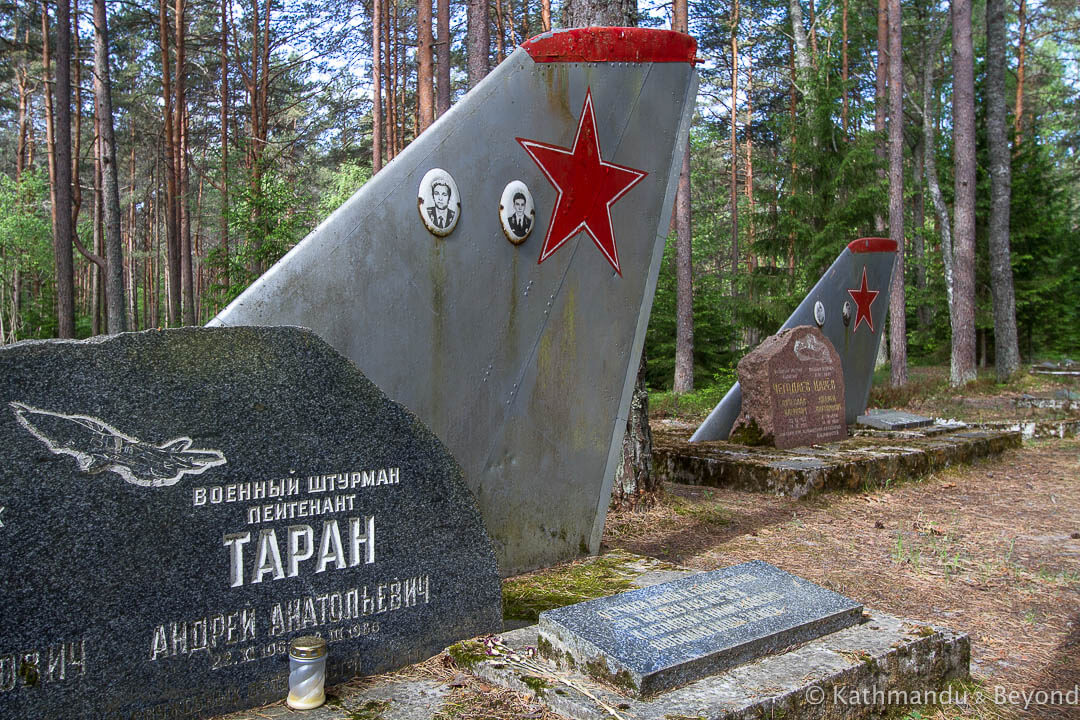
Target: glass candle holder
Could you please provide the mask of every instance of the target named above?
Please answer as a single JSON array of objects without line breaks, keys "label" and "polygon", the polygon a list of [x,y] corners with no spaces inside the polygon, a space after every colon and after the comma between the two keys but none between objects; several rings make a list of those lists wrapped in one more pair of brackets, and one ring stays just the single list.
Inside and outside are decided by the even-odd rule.
[{"label": "glass candle holder", "polygon": [[324,704],[325,700],[324,688],[327,653],[327,644],[323,638],[315,636],[304,636],[292,640],[289,652],[290,669],[289,678],[289,693],[285,702],[290,708],[301,710],[316,708]]}]

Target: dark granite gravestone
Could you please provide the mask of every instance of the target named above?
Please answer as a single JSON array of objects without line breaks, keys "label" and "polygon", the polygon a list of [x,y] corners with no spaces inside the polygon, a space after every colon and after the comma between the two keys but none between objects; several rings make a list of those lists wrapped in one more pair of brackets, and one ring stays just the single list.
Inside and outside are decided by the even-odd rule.
[{"label": "dark granite gravestone", "polygon": [[737,370],[742,393],[742,407],[730,435],[731,441],[751,445],[773,445],[778,448],[790,448],[844,439],[847,435],[843,370],[839,356],[832,344],[817,327],[798,326],[769,337],[738,363]]},{"label": "dark granite gravestone", "polygon": [[927,427],[934,424],[934,419],[902,411],[892,410],[873,409],[858,417],[857,422],[861,425],[882,430],[901,430]]},{"label": "dark granite gravestone", "polygon": [[0,348],[0,588],[0,718],[198,718],[285,697],[288,643],[294,636],[319,634],[329,643],[328,683],[382,671],[427,658],[454,641],[501,628],[501,596],[494,555],[473,498],[449,452],[415,416],[386,397],[349,362],[313,333],[295,328],[188,329],[127,334],[86,342],[31,342]]},{"label": "dark granite gravestone", "polygon": [[541,613],[538,624],[540,652],[566,665],[573,664],[595,677],[608,680],[627,694],[643,697],[674,688],[791,646],[856,624],[862,616],[862,605],[759,560]]}]

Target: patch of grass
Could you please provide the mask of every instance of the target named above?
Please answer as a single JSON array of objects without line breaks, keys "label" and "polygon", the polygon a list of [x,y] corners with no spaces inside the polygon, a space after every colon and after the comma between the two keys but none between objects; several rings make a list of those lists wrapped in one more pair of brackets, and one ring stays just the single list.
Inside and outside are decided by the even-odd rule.
[{"label": "patch of grass", "polygon": [[917,546],[911,543],[905,544],[904,539],[902,534],[898,534],[892,552],[892,557],[895,562],[902,564],[906,563],[911,565],[917,573],[920,569],[921,565],[921,549]]},{"label": "patch of grass", "polygon": [[697,420],[702,419],[708,415],[720,401],[730,388],[730,384],[720,384],[698,389],[689,393],[677,394],[670,391],[658,391],[650,392],[649,398],[650,408],[650,417],[670,417],[691,420]]},{"label": "patch of grass", "polygon": [[623,560],[606,556],[598,556],[503,580],[503,598],[504,618],[512,620],[536,621],[542,611],[610,595],[629,589],[632,585],[632,574],[626,571]]},{"label": "patch of grass", "polygon": [[948,378],[935,373],[918,372],[913,367],[909,373],[909,382],[901,387],[892,387],[889,378],[890,369],[886,367],[875,371],[868,404],[868,408],[895,408],[913,406],[915,400],[922,400],[939,394],[948,389]]}]

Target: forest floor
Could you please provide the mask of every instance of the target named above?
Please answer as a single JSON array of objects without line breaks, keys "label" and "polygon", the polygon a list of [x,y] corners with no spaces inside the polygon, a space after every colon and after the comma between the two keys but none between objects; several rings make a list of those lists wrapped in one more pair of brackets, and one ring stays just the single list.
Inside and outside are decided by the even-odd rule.
[{"label": "forest floor", "polygon": [[[901,718],[1044,718],[1051,720],[1080,719],[1080,706],[1063,704],[1052,692],[1069,693],[1080,686],[1080,438],[1031,441],[1003,455],[869,492],[822,494],[803,501],[724,489],[667,485],[662,499],[648,510],[610,513],[605,528],[603,552],[628,551],[704,572],[757,558],[890,614],[967,633],[972,643],[972,682],[958,689],[969,704],[901,710]],[[887,375],[877,379],[869,405],[970,422],[1063,418],[1063,411],[1016,408],[1020,395],[1051,395],[1060,390],[1080,391],[1080,379],[1023,373],[1002,386],[988,373],[959,392],[948,387],[948,367],[912,367],[909,386],[900,392],[887,387]],[[652,415],[696,421],[711,411],[712,403],[691,401],[681,408],[661,394]],[[510,581],[519,595],[522,581]]]},{"label": "forest floor", "polygon": [[668,485],[663,501],[645,512],[610,513],[605,532],[605,549],[621,549],[702,571],[759,559],[857,600],[874,609],[969,634],[972,645],[972,685],[966,688],[971,705],[925,709],[908,717],[1079,718],[1080,707],[1034,703],[1023,713],[1023,703],[995,702],[1051,690],[1071,691],[1080,684],[1080,439],[1036,441],[1001,456],[876,491],[851,494],[824,494],[803,501],[730,490]]}]

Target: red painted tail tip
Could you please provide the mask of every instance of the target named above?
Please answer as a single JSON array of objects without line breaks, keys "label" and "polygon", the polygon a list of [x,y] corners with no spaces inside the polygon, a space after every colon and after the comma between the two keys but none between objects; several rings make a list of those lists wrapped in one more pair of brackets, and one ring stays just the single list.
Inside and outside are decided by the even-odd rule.
[{"label": "red painted tail tip", "polygon": [[565,62],[630,62],[634,63],[681,62],[693,64],[695,60],[696,42],[691,36],[673,31],[641,28],[603,27],[590,27],[552,31],[528,40],[522,46],[537,63]]},{"label": "red painted tail tip", "polygon": [[867,238],[861,238],[851,242],[847,247],[852,253],[883,252],[897,252],[897,243],[889,238],[871,237]]}]

